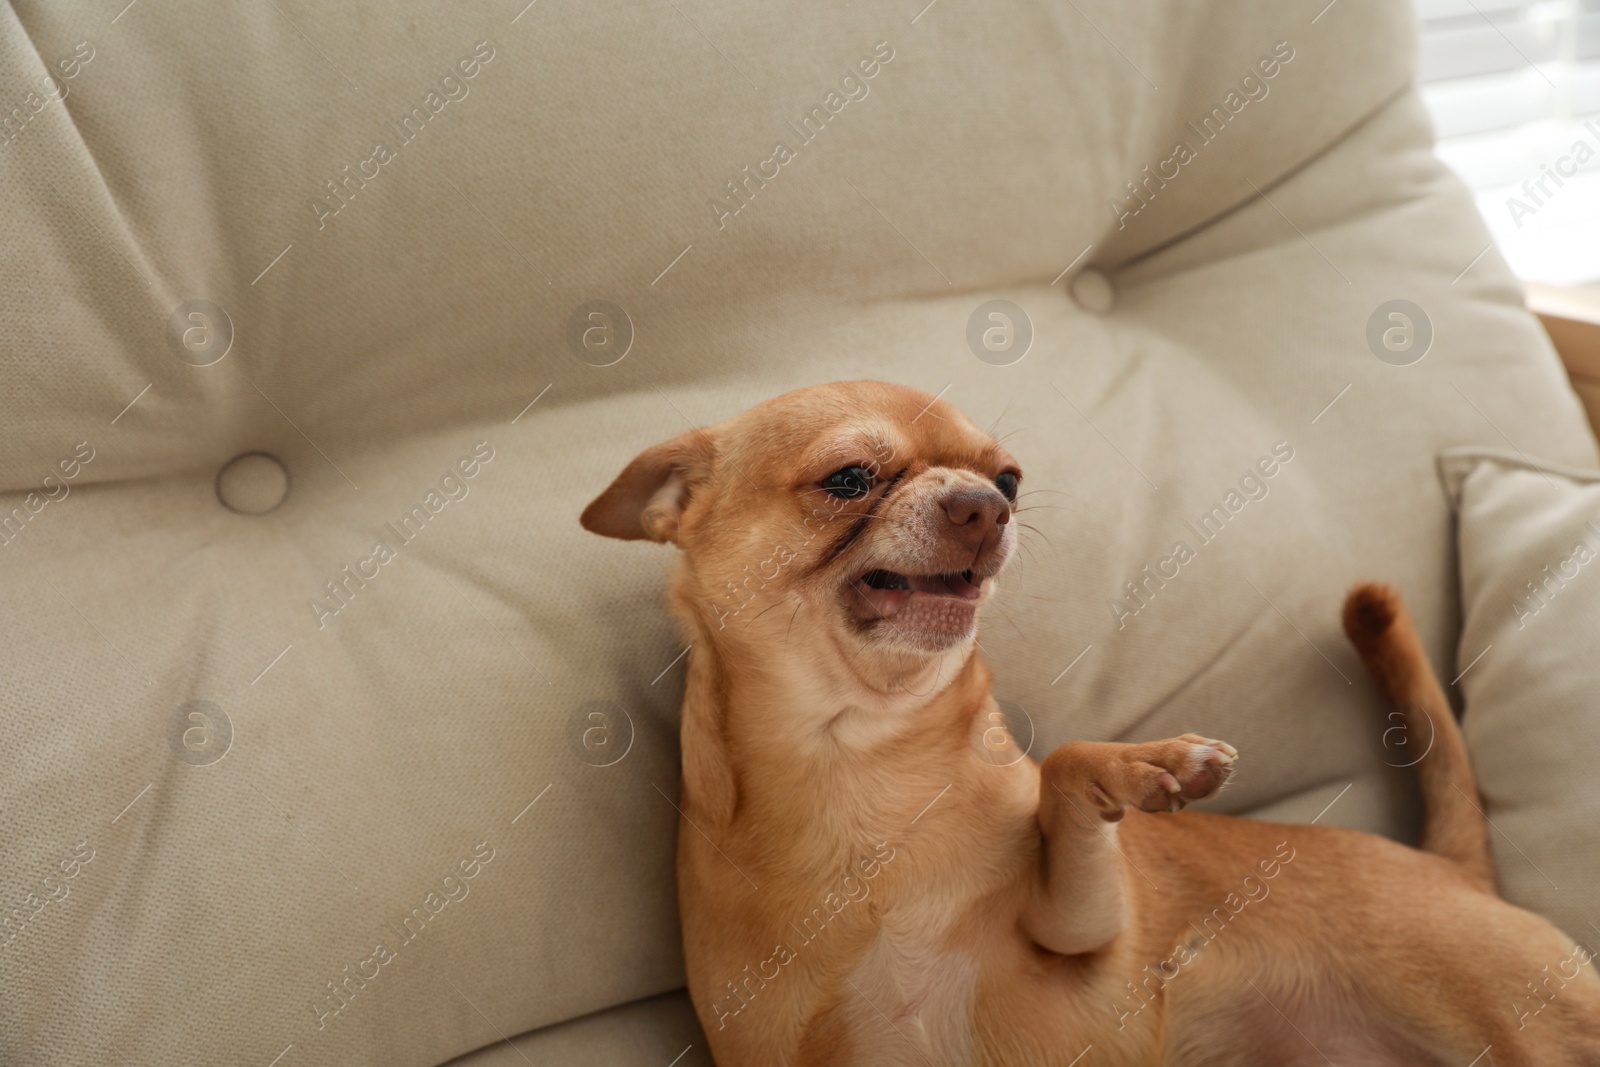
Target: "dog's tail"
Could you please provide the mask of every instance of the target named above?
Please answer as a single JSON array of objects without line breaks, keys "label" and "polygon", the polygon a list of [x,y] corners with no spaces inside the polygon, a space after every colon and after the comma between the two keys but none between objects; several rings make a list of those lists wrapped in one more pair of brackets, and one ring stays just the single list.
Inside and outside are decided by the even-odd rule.
[{"label": "dog's tail", "polygon": [[1495,892],[1495,877],[1488,843],[1488,829],[1463,737],[1440,684],[1424,652],[1407,611],[1393,588],[1377,583],[1361,583],[1350,590],[1343,608],[1343,624],[1346,634],[1396,710],[1390,715],[1396,743],[1385,747],[1404,756],[1404,765],[1415,765],[1426,805],[1420,847],[1458,863],[1488,891]]}]

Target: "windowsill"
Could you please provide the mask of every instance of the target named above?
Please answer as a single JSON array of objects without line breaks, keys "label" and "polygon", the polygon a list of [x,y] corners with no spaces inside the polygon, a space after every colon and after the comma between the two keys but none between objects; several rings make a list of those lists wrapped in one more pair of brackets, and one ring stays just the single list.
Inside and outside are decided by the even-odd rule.
[{"label": "windowsill", "polygon": [[1525,282],[1527,307],[1538,315],[1560,356],[1576,391],[1587,410],[1591,424],[1600,432],[1600,285],[1564,286]]}]

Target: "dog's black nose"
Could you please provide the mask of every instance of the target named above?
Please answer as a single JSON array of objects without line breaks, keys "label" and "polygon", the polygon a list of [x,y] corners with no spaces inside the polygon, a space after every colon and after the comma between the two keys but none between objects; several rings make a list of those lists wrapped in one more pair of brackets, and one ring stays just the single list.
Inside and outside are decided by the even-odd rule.
[{"label": "dog's black nose", "polygon": [[980,548],[993,531],[1009,522],[1010,510],[1008,501],[997,490],[990,488],[969,487],[958,490],[944,499],[943,504],[946,513],[954,528],[953,533],[964,544],[975,551]]}]

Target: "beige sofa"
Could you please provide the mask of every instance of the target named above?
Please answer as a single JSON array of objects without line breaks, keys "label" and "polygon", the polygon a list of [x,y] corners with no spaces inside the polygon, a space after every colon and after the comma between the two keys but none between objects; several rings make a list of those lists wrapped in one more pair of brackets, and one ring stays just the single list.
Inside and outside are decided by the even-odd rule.
[{"label": "beige sofa", "polygon": [[[1071,737],[1144,738],[1198,729],[1239,745],[1243,768],[1219,809],[1411,835],[1416,790],[1387,747],[1383,711],[1336,627],[1341,591],[1360,576],[1401,585],[1444,677],[1457,676],[1460,615],[1450,514],[1433,462],[1442,447],[1486,443],[1593,468],[1597,447],[1557,360],[1456,180],[1435,161],[1413,78],[1412,12],[1377,0],[742,5],[690,0],[606,8],[555,2],[221,5],[63,1],[0,9],[0,214],[4,215],[0,566],[0,1062],[216,1064],[708,1064],[683,984],[672,883],[677,707],[685,650],[661,606],[667,549],[602,542],[578,528],[580,507],[640,448],[804,382],[877,376],[939,393],[1002,434],[1025,467],[1037,531],[984,626],[999,692],[1041,753]],[[1001,299],[1027,350],[969,344],[975,311]],[[1409,339],[1380,345],[1394,300],[1410,301]]]}]

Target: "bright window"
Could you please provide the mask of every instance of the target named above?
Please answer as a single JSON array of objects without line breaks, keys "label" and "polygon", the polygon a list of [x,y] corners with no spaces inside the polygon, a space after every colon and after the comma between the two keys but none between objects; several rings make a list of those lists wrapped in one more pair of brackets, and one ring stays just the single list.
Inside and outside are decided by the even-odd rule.
[{"label": "bright window", "polygon": [[1600,0],[1416,0],[1422,25],[1421,92],[1438,134],[1438,154],[1473,190],[1481,213],[1513,269],[1524,279],[1563,284],[1600,282]]}]

